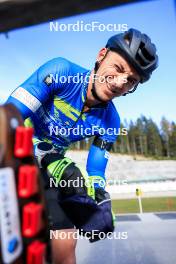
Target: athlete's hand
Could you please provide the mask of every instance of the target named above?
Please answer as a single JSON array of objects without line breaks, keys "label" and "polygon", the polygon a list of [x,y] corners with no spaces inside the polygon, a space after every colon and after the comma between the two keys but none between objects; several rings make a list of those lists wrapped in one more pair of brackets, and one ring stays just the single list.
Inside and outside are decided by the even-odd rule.
[{"label": "athlete's hand", "polygon": [[95,191],[95,199],[97,203],[98,209],[96,214],[94,215],[97,215],[96,223],[95,225],[97,229],[96,233],[94,230],[94,235],[90,238],[90,242],[94,242],[101,239],[100,234],[102,231],[106,235],[110,232],[111,234],[114,230],[114,227],[115,217],[112,211],[111,203],[111,199],[109,193],[107,192],[102,188],[96,188]]}]

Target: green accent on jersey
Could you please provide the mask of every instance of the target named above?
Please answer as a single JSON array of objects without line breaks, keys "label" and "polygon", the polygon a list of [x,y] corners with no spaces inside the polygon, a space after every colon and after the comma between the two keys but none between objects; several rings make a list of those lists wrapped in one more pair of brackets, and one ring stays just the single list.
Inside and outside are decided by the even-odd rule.
[{"label": "green accent on jersey", "polygon": [[41,142],[42,142],[42,141],[38,139],[33,137],[32,140],[33,144],[35,145]]},{"label": "green accent on jersey", "polygon": [[53,141],[47,138],[46,138],[41,139],[45,142],[50,143],[48,144],[53,144]]},{"label": "green accent on jersey", "polygon": [[26,118],[28,119],[25,119],[24,124],[25,127],[29,127],[33,128],[34,126],[30,118]]},{"label": "green accent on jersey", "polygon": [[82,99],[83,104],[85,102],[85,98],[83,92],[81,97]]},{"label": "green accent on jersey", "polygon": [[80,170],[83,177],[85,181],[86,189],[87,187],[87,192],[88,196],[89,196],[93,199],[95,200],[95,190],[94,185],[91,179],[88,175],[86,170],[79,165],[76,165]]},{"label": "green accent on jersey", "polygon": [[[79,118],[80,114],[82,119],[84,122],[86,118],[85,114],[83,114],[81,115],[81,112],[72,106],[68,103],[63,100],[57,96],[55,96],[54,101],[54,106],[66,116],[72,120],[75,121]],[[56,115],[56,110],[54,110],[55,112]]]},{"label": "green accent on jersey", "polygon": [[77,120],[80,114],[80,111],[79,111],[63,100],[61,99],[57,96],[55,96],[54,102],[54,106],[61,111],[61,112],[72,120],[75,121]]},{"label": "green accent on jersey", "polygon": [[66,169],[68,165],[72,163],[72,162],[73,161],[68,158],[63,158],[65,159],[55,161],[48,165],[47,169],[51,176],[53,176],[56,180],[57,183],[59,183],[63,174],[64,170]]}]

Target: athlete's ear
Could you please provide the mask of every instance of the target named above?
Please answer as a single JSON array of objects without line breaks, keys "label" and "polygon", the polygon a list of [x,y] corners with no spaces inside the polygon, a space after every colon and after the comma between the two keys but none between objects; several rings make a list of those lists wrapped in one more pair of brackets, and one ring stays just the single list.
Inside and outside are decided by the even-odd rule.
[{"label": "athlete's ear", "polygon": [[97,62],[101,62],[104,58],[108,50],[108,49],[104,47],[104,48],[101,49],[98,54],[97,58]]}]

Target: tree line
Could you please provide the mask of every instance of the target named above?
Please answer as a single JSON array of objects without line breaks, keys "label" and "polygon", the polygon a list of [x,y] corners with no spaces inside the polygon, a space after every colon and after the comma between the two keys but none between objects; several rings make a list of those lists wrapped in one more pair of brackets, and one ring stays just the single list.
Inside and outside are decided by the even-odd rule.
[{"label": "tree line", "polygon": [[[113,145],[111,152],[124,154],[149,156],[171,158],[176,158],[176,122],[170,122],[164,117],[162,117],[159,127],[151,118],[146,118],[145,116],[141,116],[135,121],[131,121],[129,122],[125,121],[121,124],[121,128],[127,128],[127,135],[119,135],[116,141]],[[84,150],[88,150],[91,144],[92,144],[93,138],[89,138],[75,143],[72,147],[73,149]]]}]

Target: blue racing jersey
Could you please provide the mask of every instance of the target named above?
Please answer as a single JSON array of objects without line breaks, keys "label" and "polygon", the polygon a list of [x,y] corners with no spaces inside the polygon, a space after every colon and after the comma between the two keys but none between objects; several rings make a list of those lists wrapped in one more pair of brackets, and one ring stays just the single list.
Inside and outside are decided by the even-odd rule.
[{"label": "blue racing jersey", "polygon": [[[18,108],[25,119],[32,122],[35,131],[34,134],[34,142],[41,141],[45,141],[50,143],[61,153],[65,153],[71,143],[93,136],[97,136],[108,142],[112,142],[116,141],[117,136],[120,126],[120,119],[117,111],[112,101],[105,104],[100,104],[90,108],[89,112],[82,112],[85,104],[90,74],[90,70],[84,68],[63,58],[59,57],[51,60],[47,62],[38,69],[23,83],[15,90],[11,94],[6,103],[12,103]],[[105,178],[105,170],[108,158],[107,151],[92,144],[89,153],[87,163],[87,171],[90,176],[100,176]]]}]

